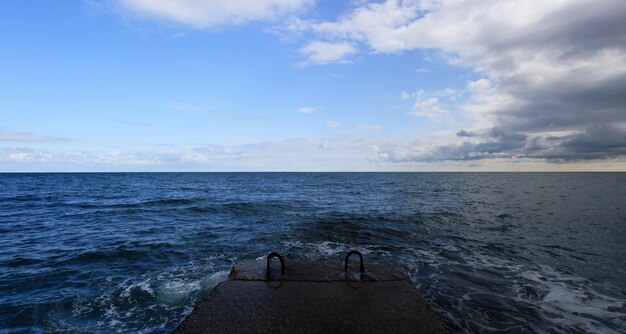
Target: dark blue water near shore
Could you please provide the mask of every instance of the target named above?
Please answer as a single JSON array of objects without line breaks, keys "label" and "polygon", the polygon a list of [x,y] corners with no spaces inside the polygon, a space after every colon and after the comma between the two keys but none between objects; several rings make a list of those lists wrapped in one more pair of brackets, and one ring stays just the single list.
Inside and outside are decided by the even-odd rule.
[{"label": "dark blue water near shore", "polygon": [[263,256],[269,249],[282,252],[289,258],[340,258],[348,249],[360,249],[368,259],[392,259],[405,263],[418,289],[450,327],[459,332],[626,332],[626,173],[169,173],[157,174],[0,174],[0,332],[155,332],[172,330],[212,288],[226,278],[229,268],[237,259]]}]

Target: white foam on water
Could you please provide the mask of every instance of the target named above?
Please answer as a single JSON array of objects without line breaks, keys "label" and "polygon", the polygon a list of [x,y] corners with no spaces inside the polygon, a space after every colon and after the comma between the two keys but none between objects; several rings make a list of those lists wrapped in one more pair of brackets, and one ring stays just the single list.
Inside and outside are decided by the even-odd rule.
[{"label": "white foam on water", "polygon": [[157,289],[156,296],[158,302],[170,305],[177,305],[185,299],[190,297],[193,294],[205,290],[207,291],[212,289],[221,282],[226,280],[230,271],[228,270],[223,270],[211,274],[200,279],[191,280],[183,278],[175,278],[161,282]]},{"label": "white foam on water", "polygon": [[623,301],[600,293],[594,290],[589,282],[583,278],[578,276],[560,273],[552,268],[545,266],[541,266],[539,271],[526,271],[519,274],[524,278],[533,282],[537,286],[547,292],[537,304],[540,308],[544,317],[564,327],[580,328],[589,333],[619,333],[596,319],[609,320],[614,323],[620,324],[621,328],[626,328],[626,313],[617,311],[626,305]]},{"label": "white foam on water", "polygon": [[[364,254],[372,253],[371,246],[369,245],[352,245],[328,241],[325,241],[317,243],[305,243],[298,241],[287,241],[283,243],[287,251],[295,251],[299,253],[307,254],[308,257],[317,259],[320,258],[330,258],[338,254],[344,254],[352,250],[356,250]],[[265,257],[261,257],[263,260]]]},{"label": "white foam on water", "polygon": [[73,316],[77,317],[90,312],[93,311],[93,307],[91,305],[87,305],[85,299],[77,299],[72,303],[72,307],[71,312]]},{"label": "white foam on water", "polygon": [[[560,333],[620,333],[619,328],[626,328],[625,301],[599,293],[590,281],[582,277],[563,273],[546,265],[529,265],[519,264],[495,254],[488,254],[477,249],[472,249],[461,257],[446,257],[439,249],[455,252],[464,251],[463,248],[447,245],[438,248],[432,246],[427,249],[404,249],[405,254],[398,257],[408,269],[412,279],[420,290],[425,291],[425,297],[431,304],[439,315],[458,326],[457,330],[469,332],[475,330],[492,332],[505,330],[506,322],[502,322],[496,327],[486,312],[476,307],[475,295],[485,294],[514,307],[528,308],[536,310],[540,319],[534,320],[518,314],[514,311],[501,310],[513,321],[517,322],[514,328],[527,330],[531,327],[533,332],[544,333],[550,331]],[[454,277],[458,273],[462,273],[475,281],[462,286],[462,278]],[[483,285],[473,286],[482,280],[498,287],[493,289]],[[496,274],[500,282],[491,280],[490,275]],[[467,323],[471,324],[472,329],[468,328]]]},{"label": "white foam on water", "polygon": [[140,334],[144,334],[158,332],[163,330],[168,324],[167,322],[164,322],[156,326],[145,328],[136,332],[136,333]]},{"label": "white foam on water", "polygon": [[197,291],[201,289],[200,280],[186,281],[178,279],[171,281],[161,283],[157,289],[157,298],[159,302],[170,304],[175,304],[187,297],[191,292]]},{"label": "white foam on water", "polygon": [[108,322],[108,326],[113,328],[121,324],[122,322],[118,320],[114,319],[113,319]]},{"label": "white foam on water", "polygon": [[461,249],[452,245],[447,245],[443,248],[446,250],[452,252],[457,252],[461,250]]},{"label": "white foam on water", "polygon": [[155,296],[154,290],[152,288],[150,283],[151,279],[152,278],[148,278],[144,280],[133,284],[132,284],[124,289],[120,294],[121,297],[126,298],[130,297],[133,291],[137,289],[146,292],[152,296]]},{"label": "white foam on water", "polygon": [[222,254],[196,261],[192,261],[179,266],[168,268],[158,272],[149,272],[141,276],[123,279],[112,277],[103,281],[102,292],[100,296],[95,298],[78,298],[73,301],[71,311],[72,319],[50,319],[51,327],[58,331],[88,332],[141,332],[146,333],[162,331],[191,312],[197,300],[206,294],[218,284],[227,279],[229,270],[223,270],[224,260],[229,260]]},{"label": "white foam on water", "polygon": [[205,289],[212,289],[218,284],[226,280],[227,280],[230,270],[223,270],[214,273],[202,279],[200,282],[204,290]]}]

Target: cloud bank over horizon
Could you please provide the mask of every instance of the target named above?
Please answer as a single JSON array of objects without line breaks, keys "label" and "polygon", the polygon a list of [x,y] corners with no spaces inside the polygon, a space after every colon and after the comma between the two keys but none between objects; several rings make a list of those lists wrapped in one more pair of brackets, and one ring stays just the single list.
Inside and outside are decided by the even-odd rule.
[{"label": "cloud bank over horizon", "polygon": [[[134,148],[59,148],[54,145],[71,140],[0,123],[0,168],[6,170],[71,165],[70,169],[83,169],[212,170],[588,170],[626,170],[626,29],[626,1],[558,0],[544,3],[528,0],[419,0],[353,1],[343,5],[313,0],[216,1],[209,0],[102,0],[109,11],[140,21],[176,23],[172,31],[218,36],[233,28],[238,35],[237,45],[226,41],[225,50],[233,50],[247,43],[254,44],[244,33],[276,41],[284,54],[265,54],[262,46],[242,59],[228,56],[206,62],[251,62],[278,59],[263,66],[284,69],[296,78],[305,75],[324,100],[315,99],[298,87],[304,79],[294,79],[275,90],[293,91],[293,96],[265,93],[277,106],[233,109],[227,101],[193,108],[193,112],[208,110],[230,123],[235,118],[222,115],[260,115],[255,120],[237,119],[247,124],[232,127],[244,137],[245,127],[254,122],[264,128],[255,139],[220,142],[221,137],[199,138],[165,148],[144,143]],[[357,97],[349,96],[350,87],[371,84]],[[189,111],[195,103],[179,102],[171,108]],[[142,123],[148,132],[152,121],[126,121],[125,126]],[[282,82],[283,77],[264,72],[268,81]],[[252,72],[245,72],[237,80],[257,80]],[[402,76],[377,69],[393,69],[406,71]],[[358,77],[362,68],[367,68],[370,79]],[[186,101],[184,92],[169,100]],[[389,92],[389,83],[394,81],[395,92]],[[326,92],[326,86],[340,90]]]}]

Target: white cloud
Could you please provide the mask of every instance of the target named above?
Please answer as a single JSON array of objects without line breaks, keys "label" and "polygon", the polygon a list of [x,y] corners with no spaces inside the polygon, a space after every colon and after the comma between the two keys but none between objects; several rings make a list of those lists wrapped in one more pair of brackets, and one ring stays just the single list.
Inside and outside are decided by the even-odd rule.
[{"label": "white cloud", "polygon": [[301,107],[296,110],[299,113],[311,113],[315,112],[321,108],[318,107]]},{"label": "white cloud", "polygon": [[414,95],[415,101],[412,107],[413,111],[408,113],[410,115],[416,117],[424,117],[432,121],[440,122],[450,114],[449,110],[443,107],[439,102],[438,98],[434,97],[425,97],[425,94],[423,90],[420,90],[414,94],[407,94],[409,98]]},{"label": "white cloud", "polygon": [[7,154],[7,160],[12,161],[24,161],[28,160],[32,158],[32,154],[31,154],[27,152],[12,152]]},{"label": "white cloud", "polygon": [[468,90],[473,93],[478,94],[483,94],[490,91],[493,87],[491,81],[483,78],[478,80],[469,82],[467,85]]},{"label": "white cloud", "polygon": [[333,43],[319,41],[315,41],[308,44],[299,50],[302,55],[306,56],[308,60],[299,64],[301,66],[305,66],[309,64],[317,64],[340,63],[347,63],[346,57],[357,52],[357,48],[350,43],[345,42]]},{"label": "white cloud", "polygon": [[410,115],[418,117],[423,117],[427,118],[432,121],[440,121],[441,116],[449,113],[448,110],[441,107],[437,98],[430,98],[422,100],[420,98],[413,106],[414,111],[409,113]]},{"label": "white cloud", "polygon": [[334,120],[328,120],[327,119],[326,124],[329,128],[339,128],[343,125],[339,122]]},{"label": "white cloud", "polygon": [[358,130],[365,131],[380,131],[382,130],[382,126],[374,124],[358,124],[354,127]]},{"label": "white cloud", "polygon": [[[588,1],[554,1],[539,5],[534,0],[518,1],[461,0],[421,1],[408,1],[388,0],[381,3],[370,3],[358,8],[338,21],[315,24],[311,29],[331,36],[364,41],[376,52],[396,52],[405,50],[434,48],[446,51],[469,53],[480,51],[486,46],[517,39],[531,35],[544,18],[562,9],[580,3],[595,3]],[[532,31],[523,31],[528,28]]]},{"label": "white cloud", "polygon": [[411,98],[411,94],[405,91],[402,91],[401,94],[401,99],[404,100],[409,100]]},{"label": "white cloud", "polygon": [[229,0],[225,1],[221,0],[118,0],[119,5],[122,9],[147,17],[177,22],[197,28],[206,28],[223,25],[241,24],[246,22],[260,20],[272,20],[290,13],[294,13],[313,3],[315,0]]},{"label": "white cloud", "polygon": [[430,94],[436,97],[443,97],[453,99],[453,100],[463,94],[463,90],[461,89],[448,88],[450,87],[435,91],[434,92]]}]

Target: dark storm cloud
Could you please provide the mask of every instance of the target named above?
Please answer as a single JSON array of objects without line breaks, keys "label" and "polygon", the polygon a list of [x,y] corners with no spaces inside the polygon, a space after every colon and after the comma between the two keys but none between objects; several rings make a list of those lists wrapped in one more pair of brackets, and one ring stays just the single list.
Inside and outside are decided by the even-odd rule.
[{"label": "dark storm cloud", "polygon": [[[459,160],[505,157],[534,157],[551,161],[602,159],[625,155],[626,144],[623,140],[626,131],[626,0],[544,2],[505,0],[495,1],[441,1],[435,9],[427,9],[425,14],[399,18],[385,8],[395,8],[393,0],[385,3],[391,7],[370,5],[337,24],[326,24],[321,28],[340,37],[349,32],[366,40],[371,48],[378,52],[393,52],[420,49],[439,49],[451,56],[452,62],[472,68],[485,77],[480,80],[468,83],[468,91],[473,95],[463,110],[479,120],[474,124],[488,124],[484,128],[462,129],[456,133],[454,144],[434,145],[428,152],[403,144],[379,152],[380,159],[396,161]],[[420,6],[403,3],[405,7],[418,10]],[[366,18],[375,20],[365,25]],[[468,138],[462,143],[458,143],[459,138]]]},{"label": "dark storm cloud", "polygon": [[456,133],[456,136],[461,137],[474,137],[479,136],[475,133],[470,131],[463,130],[460,130],[460,131]]},{"label": "dark storm cloud", "polygon": [[526,146],[527,135],[519,133],[508,133],[499,128],[492,128],[481,135],[473,134],[469,137],[476,137],[480,136],[483,138],[481,142],[476,143],[472,142],[465,142],[460,145],[448,145],[439,147],[432,151],[430,158],[432,160],[474,160],[478,159],[511,157],[519,154],[520,150]]},{"label": "dark storm cloud", "polygon": [[521,154],[527,145],[528,137],[524,134],[506,132],[499,128],[493,128],[480,133],[475,133],[462,130],[455,134],[459,137],[466,137],[478,139],[478,142],[473,142],[467,141],[460,144],[438,146],[425,153],[413,153],[410,147],[403,150],[386,149],[378,152],[378,159],[383,160],[397,162],[426,161],[437,161],[444,160],[457,161],[502,158],[512,158]]},{"label": "dark storm cloud", "polygon": [[508,158],[513,156],[517,151],[525,146],[525,141],[503,140],[497,140],[497,141],[474,143],[466,142],[460,145],[452,145],[439,147],[432,152],[431,160],[473,160],[489,158]]},{"label": "dark storm cloud", "polygon": [[569,129],[576,127],[617,122],[626,122],[626,74],[621,76],[603,80],[594,80],[589,73],[582,73],[578,76],[570,74],[566,83],[558,81],[550,85],[545,85],[536,88],[526,82],[522,82],[526,78],[509,78],[502,83],[503,91],[514,97],[522,103],[507,106],[507,109],[497,111],[499,126],[514,131],[540,131]]},{"label": "dark storm cloud", "polygon": [[576,135],[570,139],[563,142],[560,146],[563,149],[577,152],[580,158],[585,159],[594,159],[600,157],[613,157],[626,154],[626,131],[622,128],[610,125],[590,126],[585,133]]},{"label": "dark storm cloud", "polygon": [[[488,21],[477,27],[480,31],[482,43],[481,47],[488,49],[492,55],[496,56],[521,49],[531,51],[540,49],[544,50],[549,49],[557,50],[562,61],[572,57],[588,57],[598,50],[617,46],[622,48],[626,41],[626,35],[623,30],[624,20],[626,16],[626,2],[619,0],[604,0],[602,1],[572,1],[549,13],[540,20],[520,29],[516,27],[498,25],[498,22]],[[535,6],[541,6],[541,3],[536,3]]]},{"label": "dark storm cloud", "polygon": [[600,124],[587,127],[584,132],[578,134],[563,136],[536,136],[531,138],[525,135],[517,133],[506,133],[497,128],[492,129],[485,134],[489,137],[478,143],[466,142],[460,145],[451,145],[441,146],[433,150],[427,155],[420,157],[421,160],[471,160],[497,158],[534,158],[545,159],[549,161],[572,161],[615,158],[626,154],[626,129],[616,125]]},{"label": "dark storm cloud", "polygon": [[[495,40],[494,44],[487,47],[495,60],[508,65],[494,70],[499,84],[499,93],[509,95],[514,102],[493,111],[497,118],[497,126],[507,132],[533,132],[571,130],[586,128],[585,132],[559,144],[558,149],[563,158],[571,160],[608,158],[623,154],[626,142],[619,140],[626,135],[624,128],[612,125],[626,122],[626,30],[623,25],[626,20],[626,1],[575,2],[546,17],[537,25],[513,38],[503,37],[504,41]],[[607,141],[611,146],[611,150],[606,147]],[[527,70],[518,70],[525,66]]]},{"label": "dark storm cloud", "polygon": [[[499,157],[527,157],[545,159],[549,161],[568,161],[613,158],[626,155],[626,40],[626,1],[611,0],[598,2],[584,1],[569,3],[526,29],[511,28],[507,30],[489,29],[488,24],[483,25],[481,41],[478,52],[468,53],[465,58],[469,64],[481,69],[495,80],[498,86],[497,94],[508,102],[489,106],[489,112],[495,118],[495,127],[486,132],[462,130],[456,133],[457,137],[473,137],[481,142],[466,142],[460,145],[447,145],[433,149],[427,159],[452,160],[481,159]],[[563,136],[549,134],[560,131],[571,134]]]},{"label": "dark storm cloud", "polygon": [[605,0],[603,1],[588,1],[574,2],[560,10],[546,17],[527,34],[527,43],[522,43],[530,47],[539,46],[546,48],[559,48],[562,58],[575,57],[579,56],[586,57],[597,50],[618,46],[622,48],[626,45],[626,35],[623,28],[626,17],[626,2],[619,0]]},{"label": "dark storm cloud", "polygon": [[573,160],[585,160],[613,158],[626,155],[626,130],[620,126],[602,124],[588,127],[584,132],[579,134],[557,138],[553,137],[545,139],[553,141],[560,141],[555,145],[544,145],[535,150],[526,150],[526,156],[534,158],[540,158],[552,160],[572,161]]},{"label": "dark storm cloud", "polygon": [[494,138],[497,139],[502,142],[507,142],[511,141],[518,142],[523,142],[525,141],[527,137],[525,134],[517,133],[512,133],[506,132],[500,128],[494,127],[487,132],[487,134],[490,138]]},{"label": "dark storm cloud", "polygon": [[378,152],[378,159],[387,161],[398,162],[427,161],[465,161],[502,158],[525,158],[542,159],[554,162],[576,161],[615,158],[626,155],[626,128],[616,125],[599,124],[590,126],[580,133],[560,136],[543,136],[539,135],[531,136],[520,133],[506,132],[500,128],[493,128],[479,134],[474,132],[469,136],[463,130],[458,137],[469,137],[478,141],[467,141],[460,144],[442,145],[434,148],[425,153],[418,153],[409,147],[402,150],[392,148]]}]

